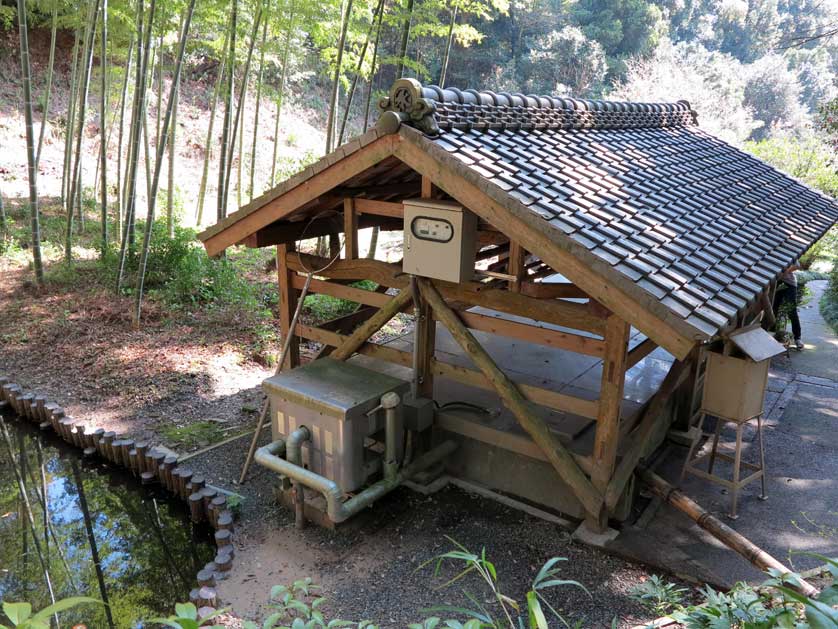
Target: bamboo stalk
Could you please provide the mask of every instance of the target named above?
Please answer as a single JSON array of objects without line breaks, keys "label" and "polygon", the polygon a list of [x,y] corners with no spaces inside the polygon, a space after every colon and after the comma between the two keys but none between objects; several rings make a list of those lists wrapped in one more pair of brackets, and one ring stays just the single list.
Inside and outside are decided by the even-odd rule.
[{"label": "bamboo stalk", "polygon": [[[790,569],[739,533],[719,520],[682,492],[645,467],[638,467],[637,472],[638,476],[659,498],[687,515],[701,527],[729,548],[739,554],[760,570],[765,571],[771,568],[783,573],[791,573]],[[800,578],[797,584],[790,584],[794,589],[807,596],[812,597],[818,594],[817,588]]]},{"label": "bamboo stalk", "polygon": [[107,74],[108,70],[107,62],[108,16],[108,7],[107,0],[102,0],[101,58],[100,62],[101,74],[101,89],[100,138],[101,214],[101,255],[104,256],[108,246],[108,207],[107,184],[107,147],[108,143],[105,124],[107,112],[108,90]]},{"label": "bamboo stalk", "polygon": [[346,38],[354,0],[347,0],[345,10],[342,5],[341,18],[341,26],[331,92],[327,124],[325,153],[331,152],[334,147],[335,131],[335,123],[337,115],[339,88],[343,56]]},{"label": "bamboo stalk", "polygon": [[253,201],[256,160],[256,153],[261,102],[262,87],[264,67],[265,47],[269,18],[269,14],[264,18],[260,49],[260,56],[259,67],[257,77],[256,100],[253,133],[250,156],[249,184],[248,191],[248,197],[249,201]]},{"label": "bamboo stalk", "polygon": [[47,86],[45,96],[42,123],[40,129],[35,161],[37,167],[40,163],[43,142],[49,114],[51,96],[54,71],[54,62],[56,45],[57,25],[58,1],[54,0],[51,23],[51,30],[50,49],[47,74]]},{"label": "bamboo stalk", "polygon": [[273,155],[271,169],[270,186],[273,187],[275,183],[276,169],[279,139],[280,117],[286,80],[291,38],[295,21],[296,0],[292,0],[288,20],[283,56],[282,68],[278,90],[274,130]]},{"label": "bamboo stalk", "polygon": [[25,0],[17,0],[19,23],[20,51],[20,58],[23,81],[28,175],[33,263],[37,285],[42,285],[44,280],[40,241],[40,221],[38,203],[37,176],[37,160],[35,152],[31,82],[31,72]]}]

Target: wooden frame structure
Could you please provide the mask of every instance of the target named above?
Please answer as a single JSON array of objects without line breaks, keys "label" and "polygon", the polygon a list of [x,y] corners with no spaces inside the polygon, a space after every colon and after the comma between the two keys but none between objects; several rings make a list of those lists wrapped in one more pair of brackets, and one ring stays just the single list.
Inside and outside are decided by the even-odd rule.
[{"label": "wooden frame structure", "polygon": [[[640,461],[645,443],[641,437],[654,421],[641,419],[634,431],[621,422],[620,410],[625,372],[658,346],[651,338],[629,352],[629,323],[575,283],[544,284],[540,280],[557,272],[546,259],[533,253],[531,230],[507,220],[479,190],[456,181],[423,163],[418,152],[405,152],[404,157],[432,175],[416,175],[421,184],[389,185],[389,199],[368,199],[369,187],[353,191],[338,186],[382,158],[382,147],[394,152],[394,136],[385,136],[361,149],[355,159],[334,164],[305,186],[307,197],[288,201],[301,193],[297,187],[262,206],[259,212],[205,241],[211,254],[234,239],[250,246],[276,246],[281,334],[287,334],[300,290],[310,269],[323,269],[311,280],[309,292],[356,302],[364,317],[349,316],[349,326],[334,322],[318,327],[297,323],[284,369],[300,365],[299,340],[306,339],[329,347],[333,358],[346,359],[356,352],[410,368],[414,357],[408,352],[368,341],[370,336],[398,312],[412,307],[409,276],[402,274],[400,265],[358,257],[358,230],[375,225],[384,230],[401,229],[402,199],[420,195],[424,198],[451,197],[474,204],[467,206],[480,216],[477,260],[480,267],[475,281],[456,284],[421,279],[419,363],[421,391],[432,396],[434,378],[443,378],[496,392],[584,508],[589,526],[601,531],[627,485],[628,477],[617,455],[621,437],[634,446],[621,460]],[[510,380],[483,349],[471,331],[482,332],[595,357],[604,360],[600,399],[592,400]],[[587,456],[569,451],[531,408],[533,404],[597,421],[592,452]],[[445,363],[434,356],[434,321],[441,321],[479,369]],[[334,234],[338,228],[345,238],[342,256],[334,261],[295,251],[295,239]],[[310,202],[307,198],[315,199],[307,215],[333,209],[336,217],[295,222],[255,220],[275,207],[292,211]],[[350,285],[359,280],[371,280],[382,288],[377,292]],[[501,318],[470,311],[478,305],[515,318]],[[664,415],[647,411],[645,415],[660,423]],[[382,289],[398,289],[396,298],[384,293]],[[549,256],[562,264],[567,256]]]},{"label": "wooden frame structure", "polygon": [[[281,334],[295,333],[284,369],[300,365],[299,338],[321,343],[334,358],[347,359],[355,352],[398,365],[412,368],[414,356],[408,352],[368,340],[398,312],[417,307],[419,335],[415,346],[421,394],[431,398],[435,377],[496,392],[531,440],[515,444],[518,451],[549,463],[582,507],[589,527],[601,531],[628,489],[635,469],[669,426],[668,401],[698,376],[696,346],[708,339],[631,282],[609,271],[582,246],[547,233],[542,218],[468,172],[452,156],[415,129],[402,127],[397,134],[375,129],[354,140],[200,235],[211,256],[231,245],[276,246]],[[476,279],[458,284],[420,279],[416,292],[399,264],[359,257],[358,231],[366,227],[402,230],[404,199],[454,199],[479,218]],[[603,360],[598,399],[588,399],[533,385],[512,382],[478,342],[474,331],[569,351]],[[663,347],[677,359],[658,392],[632,417],[621,417],[626,372],[659,347]],[[289,329],[298,294],[310,269],[318,269],[309,291],[356,302],[359,309],[346,317],[317,327],[301,324]],[[581,454],[566,447],[534,410],[535,405],[596,421],[591,451]],[[332,261],[294,250],[298,239],[339,234],[344,234],[343,254]],[[477,369],[448,363],[435,357],[436,321],[444,325]],[[628,351],[632,325],[648,338]],[[364,290],[351,283],[368,279],[380,286],[378,291]],[[763,307],[759,295],[744,308],[742,317]],[[570,281],[556,284],[541,281],[559,271]],[[493,316],[473,310],[478,306],[509,317]],[[395,298],[383,291],[399,290]]]}]

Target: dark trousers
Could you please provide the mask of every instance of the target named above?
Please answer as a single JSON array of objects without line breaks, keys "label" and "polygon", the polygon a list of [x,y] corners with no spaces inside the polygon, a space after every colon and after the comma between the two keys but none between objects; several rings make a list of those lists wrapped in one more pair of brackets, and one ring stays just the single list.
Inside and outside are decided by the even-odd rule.
[{"label": "dark trousers", "polygon": [[790,304],[786,309],[792,325],[792,330],[795,341],[801,338],[801,327],[797,309],[797,287],[781,283],[778,287],[774,297],[773,310],[776,318],[780,316],[780,309],[786,304]]}]

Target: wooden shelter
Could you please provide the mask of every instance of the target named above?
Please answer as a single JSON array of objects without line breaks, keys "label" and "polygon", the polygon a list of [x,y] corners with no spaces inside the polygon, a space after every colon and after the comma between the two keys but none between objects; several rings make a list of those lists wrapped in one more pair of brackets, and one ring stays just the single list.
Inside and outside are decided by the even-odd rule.
[{"label": "wooden shelter", "polygon": [[[376,128],[349,142],[199,235],[210,256],[234,244],[277,248],[281,330],[335,349],[331,355],[345,360],[357,352],[378,365],[413,366],[412,352],[368,339],[396,313],[418,302],[416,365],[424,397],[435,397],[435,382],[446,381],[495,394],[524,431],[502,430],[438,413],[434,428],[491,450],[464,447],[453,468],[510,492],[585,519],[592,528],[602,529],[609,518],[626,513],[636,464],[658,446],[675,418],[687,427],[701,372],[701,347],[758,318],[780,272],[819,239],[838,219],[837,204],[751,156],[701,131],[689,103],[657,104],[604,102],[438,88],[402,78],[393,85]],[[359,257],[358,229],[402,230],[405,199],[452,200],[478,216],[475,278],[458,283],[422,278],[415,283],[422,295],[415,295],[401,265]],[[573,395],[573,387],[540,387],[536,368],[529,378],[511,377],[485,344],[490,335],[515,344],[520,357],[540,347],[589,359],[599,379],[596,394]],[[320,269],[309,290],[359,303],[356,313],[319,327],[300,324],[289,331],[298,293],[310,269]],[[652,396],[625,400],[625,374],[654,352],[672,365]],[[336,256],[341,232],[346,240],[342,256],[333,262],[294,250],[301,238],[329,237]],[[549,419],[552,412],[582,420],[584,429],[563,437]],[[442,332],[459,347],[460,360],[444,361],[439,345]],[[294,339],[285,367],[299,365],[298,341]],[[373,280],[382,290],[370,291],[349,284],[356,280]],[[526,493],[536,484],[546,484],[542,498]],[[510,477],[527,476],[515,486]]]}]

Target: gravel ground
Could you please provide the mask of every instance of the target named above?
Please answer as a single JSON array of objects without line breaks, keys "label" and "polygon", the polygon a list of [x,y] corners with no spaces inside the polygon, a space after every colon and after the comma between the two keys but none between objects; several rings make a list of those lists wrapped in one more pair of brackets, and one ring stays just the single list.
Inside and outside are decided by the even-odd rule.
[{"label": "gravel ground", "polygon": [[[385,627],[402,627],[423,617],[422,610],[437,605],[466,605],[465,590],[485,603],[490,594],[473,573],[451,587],[441,587],[459,571],[455,565],[445,566],[438,577],[431,566],[420,568],[423,563],[452,547],[446,536],[478,553],[483,547],[497,569],[501,591],[521,602],[536,572],[551,557],[564,557],[560,578],[578,580],[589,592],[568,585],[549,592],[549,602],[567,618],[581,621],[583,627],[609,627],[616,617],[618,627],[631,627],[651,620],[651,615],[628,596],[630,590],[651,575],[646,569],[572,541],[565,529],[505,506],[451,487],[429,497],[401,488],[377,503],[375,507],[333,532],[311,525],[301,532],[294,529],[292,512],[273,502],[271,473],[255,465],[247,483],[239,488],[231,479],[237,478],[250,440],[245,438],[189,460],[188,466],[206,476],[212,483],[244,495],[236,541],[237,558],[229,578],[219,584],[219,597],[239,615],[246,617],[259,615],[271,586],[309,576],[322,585],[329,602],[326,609],[330,617],[375,620]],[[270,436],[266,430],[262,442]]]}]

